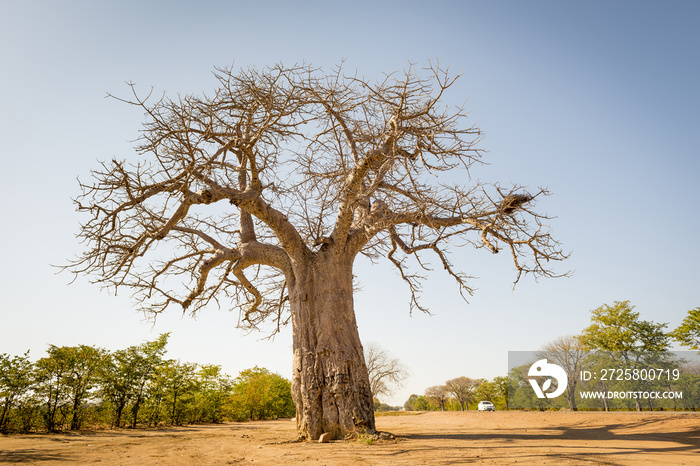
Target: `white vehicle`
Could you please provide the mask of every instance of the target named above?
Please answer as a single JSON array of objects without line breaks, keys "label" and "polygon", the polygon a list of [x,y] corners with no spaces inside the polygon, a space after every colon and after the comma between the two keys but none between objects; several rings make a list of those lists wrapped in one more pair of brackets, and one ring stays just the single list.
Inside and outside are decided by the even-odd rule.
[{"label": "white vehicle", "polygon": [[478,403],[478,411],[495,411],[495,407],[492,402],[488,401],[482,401]]}]

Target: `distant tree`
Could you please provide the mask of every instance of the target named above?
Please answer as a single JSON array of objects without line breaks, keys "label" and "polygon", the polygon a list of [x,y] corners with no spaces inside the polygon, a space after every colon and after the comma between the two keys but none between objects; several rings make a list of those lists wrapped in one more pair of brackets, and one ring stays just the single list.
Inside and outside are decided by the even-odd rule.
[{"label": "distant tree", "polygon": [[431,399],[439,406],[441,411],[445,411],[446,402],[448,401],[449,397],[449,392],[447,388],[443,385],[429,387],[425,392],[425,396]]},{"label": "distant tree", "polygon": [[[616,302],[611,306],[606,304],[592,311],[591,325],[584,330],[579,337],[583,349],[597,351],[595,358],[605,364],[605,359],[616,361],[628,369],[640,368],[648,357],[657,359],[659,354],[667,354],[670,347],[670,337],[664,330],[668,324],[642,320],[629,301]],[[636,410],[641,410],[639,399],[635,399]],[[601,388],[606,392],[606,383],[600,380]],[[606,411],[608,410],[608,401],[605,397],[603,400]]]},{"label": "distant tree", "polygon": [[459,404],[462,411],[468,408],[468,404],[473,398],[474,391],[478,385],[476,381],[467,377],[464,376],[449,380],[445,383],[445,387],[449,393],[453,396]]},{"label": "distant tree", "polygon": [[494,378],[493,383],[496,389],[497,396],[503,400],[506,410],[509,409],[509,378],[506,376],[499,376]]},{"label": "distant tree", "polygon": [[49,345],[47,352],[47,356],[39,359],[36,363],[37,386],[36,386],[37,394],[44,399],[44,406],[42,410],[42,415],[44,419],[45,428],[50,432],[54,432],[60,429],[60,424],[58,415],[60,407],[66,407],[68,400],[68,387],[67,383],[71,368],[70,366],[71,362],[68,353],[61,348],[54,345]]},{"label": "distant tree", "polygon": [[397,406],[392,406],[385,403],[382,403],[375,399],[375,412],[399,411],[401,408]]},{"label": "distant tree", "polygon": [[133,396],[135,388],[135,376],[133,368],[133,352],[128,349],[115,351],[107,356],[105,366],[105,370],[102,376],[101,384],[102,398],[110,402],[114,412],[113,414],[112,425],[117,428],[121,427],[122,414],[127,405],[131,400]]},{"label": "distant tree", "polygon": [[198,402],[198,411],[195,422],[209,422],[218,423],[223,421],[225,417],[225,408],[227,399],[231,394],[233,382],[229,377],[222,372],[221,366],[208,364],[200,366],[197,372]]},{"label": "distant tree", "polygon": [[403,381],[408,377],[408,373],[401,361],[394,357],[386,350],[382,348],[376,343],[370,342],[364,346],[364,355],[369,377],[371,390],[374,397],[377,398],[391,395],[394,389],[400,387]]},{"label": "distant tree", "polygon": [[[45,398],[45,405],[43,414],[47,430],[55,431],[62,427],[63,422],[70,418],[70,430],[76,430],[81,427],[82,417],[84,406],[97,384],[100,372],[103,368],[105,351],[94,347],[82,345],[73,347],[49,345],[46,357],[42,358],[36,363],[37,375],[37,392]],[[60,422],[57,416],[60,410],[61,417]]]},{"label": "distant tree", "polygon": [[431,400],[422,395],[412,394],[403,406],[406,411],[429,411],[436,410],[440,409],[438,404],[435,403]]},{"label": "distant tree", "polygon": [[683,398],[679,401],[682,403],[683,409],[695,411],[700,410],[700,362],[685,363],[680,368],[680,375],[679,380],[675,381],[675,387],[671,388],[683,393]]},{"label": "distant tree", "polygon": [[118,160],[102,163],[75,203],[86,216],[80,235],[87,247],[71,267],[76,274],[94,274],[101,285],[131,288],[144,309],[157,314],[174,304],[193,314],[211,304],[221,303],[240,310],[240,324],[249,329],[271,324],[273,333],[291,319],[293,330],[293,390],[300,438],[316,439],[325,431],[341,437],[361,429],[376,434],[371,388],[355,318],[353,295],[353,265],[358,254],[389,260],[408,285],[411,308],[427,310],[417,301],[422,277],[411,270],[415,266],[428,270],[424,255],[431,253],[464,295],[471,293],[467,275],[455,269],[447,256],[452,245],[468,245],[494,253],[505,250],[513,260],[517,275],[552,276],[551,263],[566,258],[534,208],[535,199],[548,194],[544,188],[530,194],[518,186],[504,187],[475,181],[468,187],[463,182],[477,179],[468,172],[482,157],[477,145],[481,132],[466,121],[465,110],[444,105],[443,98],[455,80],[436,65],[420,73],[410,68],[374,83],[338,69],[328,74],[308,66],[276,66],[262,70],[217,69],[217,89],[205,95],[150,99],[135,92],[127,102],[143,110],[146,119],[137,150],[143,159],[133,165]]},{"label": "distant tree", "polygon": [[4,433],[8,431],[7,427],[10,419],[10,411],[17,402],[25,396],[30,390],[34,382],[34,370],[33,365],[29,359],[29,351],[22,356],[15,356],[11,357],[7,353],[0,354],[0,433]]},{"label": "distant tree", "polygon": [[419,395],[415,394],[411,394],[403,406],[405,411],[417,411],[416,407],[415,406],[415,402]]},{"label": "distant tree", "polygon": [[688,311],[688,314],[679,327],[671,332],[671,336],[682,345],[694,350],[700,350],[700,307]]},{"label": "distant tree", "polygon": [[612,306],[604,305],[592,311],[592,324],[584,330],[578,338],[584,349],[617,352],[628,358],[632,353],[646,352],[664,352],[670,348],[669,335],[663,331],[667,325],[639,319],[639,313],[634,311],[629,301],[615,302]]},{"label": "distant tree", "polygon": [[69,358],[69,369],[66,382],[67,388],[67,392],[72,408],[70,430],[77,430],[81,428],[85,404],[92,395],[97,383],[100,374],[104,367],[105,355],[105,350],[85,345],[80,345],[76,347],[65,347],[61,348],[64,353],[63,357]]},{"label": "distant tree", "polygon": [[478,402],[481,401],[489,401],[494,402],[499,395],[500,391],[499,387],[494,383],[482,378],[477,380],[477,385],[474,391],[474,400]]},{"label": "distant tree", "polygon": [[127,350],[130,354],[130,364],[131,378],[133,390],[132,419],[132,427],[136,428],[138,420],[138,415],[141,407],[148,392],[148,386],[158,375],[158,370],[165,364],[164,357],[170,333],[163,333],[155,340],[150,342],[146,342],[136,347]]},{"label": "distant tree", "polygon": [[111,402],[114,409],[113,425],[117,428],[121,426],[122,415],[126,407],[131,405],[132,427],[136,427],[140,410],[148,393],[149,384],[154,380],[157,369],[163,362],[163,357],[166,351],[169,334],[164,332],[156,340],[113,352],[108,356],[104,373],[101,380],[102,396]]},{"label": "distant tree", "polygon": [[232,400],[235,417],[239,420],[260,420],[294,416],[295,410],[291,395],[291,386],[290,382],[277,374],[272,373],[264,368],[256,367],[242,371],[234,381]]},{"label": "distant tree", "polygon": [[182,425],[188,423],[189,415],[188,411],[193,407],[194,397],[197,388],[195,375],[196,373],[196,364],[188,363],[183,363],[178,360],[167,360],[157,368],[156,374],[157,382],[157,386],[159,387],[163,405],[163,411],[168,421],[171,425]]},{"label": "distant tree", "polygon": [[445,405],[445,410],[448,411],[462,411],[462,408],[459,402],[453,397],[449,397]]},{"label": "distant tree", "polygon": [[[511,368],[508,374],[508,382],[507,395],[509,399],[509,408],[522,409],[532,409],[545,410],[552,407],[552,399],[546,398],[538,398],[528,382],[528,372],[534,360],[525,364]],[[479,399],[488,399],[493,396],[493,392],[502,393],[502,389],[499,384],[493,383],[498,387],[485,387],[477,393]],[[481,393],[483,391],[489,393]]]},{"label": "distant tree", "polygon": [[538,359],[545,358],[550,362],[557,364],[566,372],[568,380],[566,391],[566,397],[571,409],[577,411],[576,400],[576,394],[575,390],[577,385],[579,370],[588,353],[579,339],[573,336],[564,336],[556,339],[546,344],[537,354]]}]

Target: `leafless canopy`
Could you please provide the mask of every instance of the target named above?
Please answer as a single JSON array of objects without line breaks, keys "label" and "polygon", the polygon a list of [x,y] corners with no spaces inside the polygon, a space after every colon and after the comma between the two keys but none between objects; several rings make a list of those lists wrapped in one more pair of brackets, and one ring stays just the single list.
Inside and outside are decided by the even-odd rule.
[{"label": "leafless canopy", "polygon": [[[329,75],[308,66],[276,66],[262,70],[216,69],[217,86],[212,95],[170,97],[139,94],[132,84],[132,97],[121,100],[144,109],[145,121],[135,150],[142,156],[137,163],[114,160],[102,163],[76,200],[78,210],[86,215],[80,234],[87,248],[69,267],[75,274],[91,274],[103,286],[131,288],[145,310],[158,314],[173,303],[194,314],[211,302],[241,308],[241,326],[255,328],[272,321],[273,331],[286,321],[287,287],[293,264],[331,246],[374,258],[388,258],[409,286],[412,308],[424,309],[417,300],[422,276],[410,270],[409,256],[419,268],[429,269],[424,254],[432,254],[465,294],[472,293],[465,274],[455,269],[448,258],[449,247],[469,245],[496,253],[503,249],[511,254],[518,275],[552,276],[550,261],[565,258],[532,205],[546,190],[526,193],[520,188],[471,182],[468,169],[480,160],[480,130],[467,124],[464,109],[443,106],[441,99],[455,80],[437,66],[388,75],[376,82],[345,74],[341,67]],[[459,177],[471,186],[446,183],[446,173],[452,179]]]},{"label": "leafless canopy", "polygon": [[563,368],[567,374],[568,382],[566,392],[566,397],[569,402],[571,409],[576,410],[576,386],[578,378],[578,374],[581,366],[589,353],[584,347],[576,336],[559,337],[543,346],[543,347],[536,355],[537,359],[545,358],[557,364]]},{"label": "leafless canopy", "polygon": [[400,360],[394,357],[386,350],[382,348],[376,343],[371,342],[364,345],[364,355],[369,377],[372,394],[374,398],[378,398],[391,395],[394,388],[400,387],[402,383],[408,376],[408,372]]},{"label": "leafless canopy", "polygon": [[448,391],[447,387],[443,385],[434,386],[427,388],[425,392],[425,396],[432,399],[436,403],[440,406],[441,411],[445,411],[446,404],[449,399],[450,392]]},{"label": "leafless canopy", "polygon": [[446,381],[445,387],[449,393],[453,395],[456,400],[460,403],[460,406],[463,411],[467,408],[468,404],[474,397],[474,393],[479,385],[479,381],[463,376]]}]

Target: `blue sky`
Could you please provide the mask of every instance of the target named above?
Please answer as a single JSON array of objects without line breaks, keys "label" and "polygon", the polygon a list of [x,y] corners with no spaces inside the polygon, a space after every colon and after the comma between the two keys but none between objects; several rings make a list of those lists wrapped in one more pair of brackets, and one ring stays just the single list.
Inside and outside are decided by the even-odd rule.
[{"label": "blue sky", "polygon": [[362,340],[376,342],[402,360],[413,375],[391,402],[401,404],[412,394],[460,375],[491,378],[506,372],[508,350],[533,350],[561,335],[576,334],[590,322],[590,310],[612,301],[630,299],[643,318],[677,326],[689,309],[699,306],[697,175],[700,171],[697,137],[700,71],[700,5],[696,2],[590,1],[586,2],[516,1],[392,2],[303,2],[11,1],[1,0],[0,35],[0,151],[5,184],[0,235],[0,353],[42,355],[47,345],[91,344],[116,350],[172,331],[170,355],[187,361],[220,364],[231,374],[257,364],[288,376],[291,372],[291,335],[287,331],[270,343],[235,329],[236,314],[212,307],[193,321],[173,311],[153,324],[134,311],[127,292],[114,296],[81,279],[69,286],[70,277],[51,268],[81,251],[75,238],[79,220],[70,199],[78,194],[76,177],[85,178],[101,159],[135,157],[130,141],[137,137],[142,117],[139,111],[104,97],[106,93],[127,94],[126,80],[173,95],[209,91],[214,87],[213,66],[245,67],[305,62],[329,68],[345,59],[345,67],[369,78],[435,59],[462,76],[447,96],[446,104],[466,104],[472,122],[485,131],[486,164],[471,173],[481,180],[548,187],[552,193],[539,208],[556,217],[551,222],[553,233],[573,255],[559,270],[574,270],[571,278],[534,282],[528,279],[511,289],[515,274],[507,257],[462,249],[453,260],[466,273],[477,276],[476,293],[465,305],[449,277],[437,271],[425,288],[424,298],[434,315],[408,314],[408,292],[389,265],[357,262],[356,269],[364,288],[355,298]]}]

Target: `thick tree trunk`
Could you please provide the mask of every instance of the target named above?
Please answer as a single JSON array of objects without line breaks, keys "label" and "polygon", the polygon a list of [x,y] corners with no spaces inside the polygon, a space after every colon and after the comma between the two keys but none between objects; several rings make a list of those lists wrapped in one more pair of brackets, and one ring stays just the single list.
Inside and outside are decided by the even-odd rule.
[{"label": "thick tree trunk", "polygon": [[334,254],[329,251],[316,254],[294,269],[295,278],[290,287],[290,305],[292,314],[294,361],[292,384],[292,392],[297,411],[297,427],[300,437],[315,441],[326,431],[336,438],[364,432],[375,434],[373,403],[368,374],[356,323],[353,301],[352,270],[353,257]]}]

